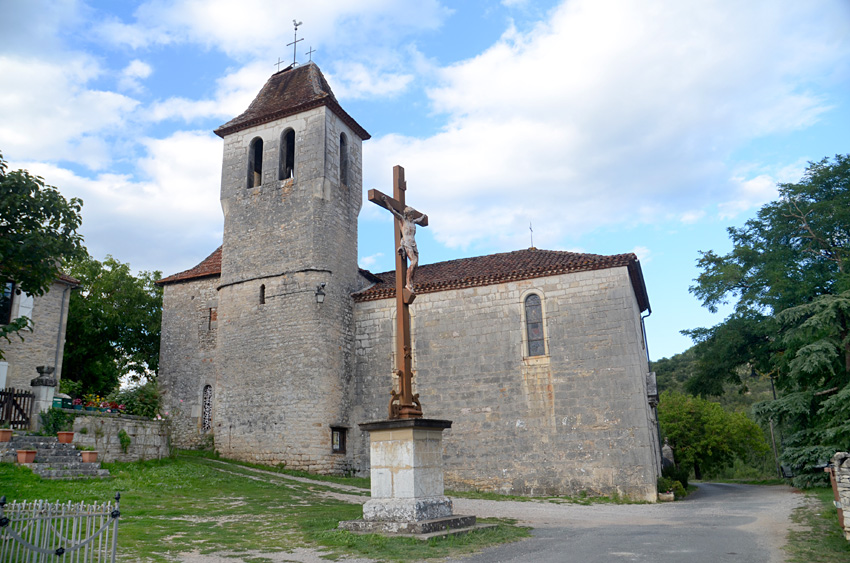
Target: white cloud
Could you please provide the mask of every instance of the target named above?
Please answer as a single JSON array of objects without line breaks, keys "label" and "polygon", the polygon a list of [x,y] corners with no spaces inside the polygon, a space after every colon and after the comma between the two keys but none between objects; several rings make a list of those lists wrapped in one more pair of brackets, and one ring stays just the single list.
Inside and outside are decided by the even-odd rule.
[{"label": "white cloud", "polygon": [[123,69],[119,82],[119,88],[135,92],[138,92],[142,90],[141,80],[148,78],[152,74],[153,70],[150,65],[137,59],[132,61]]},{"label": "white cloud", "polygon": [[359,267],[365,269],[369,269],[373,267],[384,254],[379,252],[365,257],[361,257],[359,261]]},{"label": "white cloud", "polygon": [[135,99],[113,92],[87,88],[87,84],[102,74],[101,68],[91,57],[69,54],[61,63],[52,63],[37,59],[0,56],[0,73],[6,84],[14,84],[15,88],[3,88],[0,92],[0,147],[14,147],[15,159],[48,158],[53,161],[68,160],[81,163],[92,169],[100,169],[109,162],[111,148],[102,138],[120,130],[125,121],[125,116],[139,104]]},{"label": "white cloud", "polygon": [[651,250],[644,246],[635,246],[630,252],[635,254],[641,262],[645,264],[651,261]]},{"label": "white cloud", "polygon": [[145,139],[146,156],[138,162],[144,178],[136,178],[126,174],[104,173],[92,178],[82,177],[65,168],[41,162],[10,162],[10,168],[23,168],[43,177],[48,184],[57,185],[65,197],[80,197],[84,200],[82,232],[86,238],[85,244],[93,256],[102,259],[108,252],[137,269],[163,269],[167,275],[190,267],[205,257],[197,255],[199,247],[212,251],[220,244],[222,216],[219,201],[221,154],[221,140],[207,132],[183,131],[164,139]]},{"label": "white cloud", "polygon": [[302,44],[304,53],[310,44],[331,49],[358,44],[362,48],[368,44],[385,43],[387,38],[403,36],[412,30],[435,29],[450,12],[436,0],[361,0],[357,2],[340,2],[336,0],[317,0],[307,3],[290,0],[242,0],[236,10],[231,0],[180,0],[176,1],[150,0],[141,4],[135,12],[136,22],[107,21],[98,28],[100,35],[116,44],[139,48],[152,45],[191,42],[220,50],[234,57],[267,56],[276,49],[284,59],[288,51],[284,45],[291,40],[293,30],[291,23],[295,17],[305,25],[298,30],[301,38],[310,38]]},{"label": "white cloud", "polygon": [[256,62],[229,73],[217,80],[215,95],[212,99],[192,100],[176,96],[154,104],[146,114],[146,118],[156,122],[168,119],[180,119],[188,122],[202,118],[217,117],[228,120],[240,114],[247,108],[269,77],[269,65]]},{"label": "white cloud", "polygon": [[448,125],[436,135],[423,139],[390,135],[364,144],[365,187],[379,184],[385,170],[398,162],[406,167],[412,203],[439,219],[433,222],[434,235],[442,244],[464,248],[486,241],[514,248],[527,237],[527,218],[534,217],[536,245],[538,229],[556,241],[609,225],[628,226],[661,221],[671,213],[685,220],[697,220],[701,210],[719,202],[733,202],[729,208],[756,205],[770,195],[767,178],[733,178],[727,164],[730,154],[759,137],[801,129],[815,123],[828,107],[815,88],[818,77],[839,67],[846,70],[850,49],[842,21],[831,16],[835,2],[674,3],[662,1],[573,0],[562,5],[527,34],[510,27],[496,44],[476,57],[442,69],[439,83],[428,92],[435,109],[447,116]]},{"label": "white cloud", "polygon": [[702,219],[706,216],[706,212],[703,210],[692,210],[682,213],[679,217],[679,221],[685,224],[692,224],[696,223]]},{"label": "white cloud", "polygon": [[327,77],[336,96],[345,99],[352,99],[374,97],[393,97],[404,91],[415,77],[409,73],[396,73],[384,71],[359,63],[345,65],[335,74],[328,74]]}]

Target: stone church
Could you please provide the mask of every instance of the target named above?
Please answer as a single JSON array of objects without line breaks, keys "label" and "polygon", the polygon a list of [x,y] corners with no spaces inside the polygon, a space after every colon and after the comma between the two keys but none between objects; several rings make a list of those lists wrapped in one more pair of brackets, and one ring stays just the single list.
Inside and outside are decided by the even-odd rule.
[{"label": "stone church", "polygon": [[[369,438],[357,424],[386,418],[393,380],[395,325],[393,272],[374,274],[357,267],[358,216],[362,203],[362,143],[371,136],[340,106],[319,68],[312,63],[274,73],[245,112],[214,131],[224,140],[221,193],[224,224],[223,245],[195,267],[159,281],[164,289],[160,380],[177,447],[211,444],[226,457],[323,473],[368,472]],[[649,371],[642,314],[651,311],[640,265],[635,254],[604,255],[530,249],[419,266],[416,276],[417,299],[411,306],[414,388],[421,398],[425,417],[454,421],[444,435],[445,478],[448,489],[476,489],[518,494],[614,494],[654,502],[660,465],[654,377]]]}]

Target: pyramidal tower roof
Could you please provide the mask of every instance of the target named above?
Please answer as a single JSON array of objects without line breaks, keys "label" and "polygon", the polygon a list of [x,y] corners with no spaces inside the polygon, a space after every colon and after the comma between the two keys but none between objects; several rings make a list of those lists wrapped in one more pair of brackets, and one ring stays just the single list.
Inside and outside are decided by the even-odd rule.
[{"label": "pyramidal tower roof", "polygon": [[341,108],[325,78],[315,63],[310,63],[300,66],[291,66],[272,75],[245,112],[215,130],[215,134],[222,137],[244,129],[276,120],[321,106],[326,106],[353,130],[363,140],[369,139],[370,135],[348,114]]}]

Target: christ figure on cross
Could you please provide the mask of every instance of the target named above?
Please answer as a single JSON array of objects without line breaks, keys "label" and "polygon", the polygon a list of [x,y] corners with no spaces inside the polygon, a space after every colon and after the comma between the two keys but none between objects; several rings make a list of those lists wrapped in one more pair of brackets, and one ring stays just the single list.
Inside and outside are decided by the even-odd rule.
[{"label": "christ figure on cross", "polygon": [[388,198],[384,195],[382,198],[386,208],[399,220],[401,227],[401,237],[397,251],[400,256],[409,260],[407,271],[405,288],[412,294],[414,293],[413,284],[414,279],[419,260],[419,255],[415,239],[416,225],[427,221],[427,216],[421,214],[408,205],[404,208],[403,213],[399,213],[390,203]]}]

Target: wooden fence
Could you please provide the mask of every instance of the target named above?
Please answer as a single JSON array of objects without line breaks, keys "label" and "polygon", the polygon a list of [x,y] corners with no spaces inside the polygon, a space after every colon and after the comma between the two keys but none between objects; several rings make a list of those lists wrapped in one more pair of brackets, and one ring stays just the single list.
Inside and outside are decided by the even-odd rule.
[{"label": "wooden fence", "polygon": [[8,388],[0,391],[0,424],[9,423],[11,428],[16,429],[29,429],[30,423],[34,401],[34,393],[22,390],[17,390],[13,388]]},{"label": "wooden fence", "polygon": [[116,562],[118,520],[120,515],[119,504],[120,495],[116,494],[114,504],[107,502],[88,505],[81,503],[50,503],[43,500],[6,503],[6,496],[0,497],[0,560],[4,563],[50,563],[54,562],[93,563]]}]

